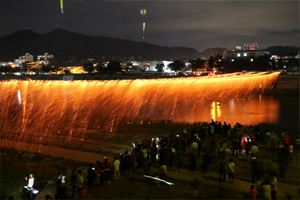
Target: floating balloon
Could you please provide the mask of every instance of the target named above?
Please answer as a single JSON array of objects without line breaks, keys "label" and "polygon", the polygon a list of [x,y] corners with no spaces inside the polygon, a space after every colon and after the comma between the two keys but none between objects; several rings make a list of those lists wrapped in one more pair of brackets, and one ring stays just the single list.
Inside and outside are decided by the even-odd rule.
[{"label": "floating balloon", "polygon": [[[144,19],[144,15],[146,14],[146,9],[141,9],[140,12],[143,16]],[[146,24],[147,23],[143,22],[143,41],[144,39],[144,35]],[[143,19],[143,21],[144,21],[144,20]]]},{"label": "floating balloon", "polygon": [[141,9],[140,11],[142,15],[145,15],[146,13],[146,9]]},{"label": "floating balloon", "polygon": [[60,0],[61,13],[63,14],[63,0]]}]

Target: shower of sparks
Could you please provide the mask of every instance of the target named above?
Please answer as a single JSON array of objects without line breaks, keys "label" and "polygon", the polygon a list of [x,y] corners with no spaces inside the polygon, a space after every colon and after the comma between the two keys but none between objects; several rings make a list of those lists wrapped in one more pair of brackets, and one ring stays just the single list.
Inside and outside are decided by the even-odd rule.
[{"label": "shower of sparks", "polygon": [[[212,102],[225,103],[232,99],[243,98],[254,94],[261,94],[266,89],[271,89],[275,83],[279,73],[269,73],[263,72],[259,73],[240,74],[236,73],[204,77],[194,77],[159,79],[127,80],[93,81],[36,81],[32,80],[28,81],[18,80],[0,82],[0,121],[0,131],[4,139],[37,143],[48,143],[53,136],[59,132],[66,132],[66,141],[70,141],[74,137],[84,139],[87,129],[96,129],[100,127],[111,131],[115,130],[115,126],[119,123],[125,122],[129,124],[136,122],[156,122],[165,121],[194,123],[198,121],[200,111],[206,106],[212,106]],[[15,106],[21,103],[21,94],[22,96],[23,106]],[[216,108],[218,105],[213,104]]]}]

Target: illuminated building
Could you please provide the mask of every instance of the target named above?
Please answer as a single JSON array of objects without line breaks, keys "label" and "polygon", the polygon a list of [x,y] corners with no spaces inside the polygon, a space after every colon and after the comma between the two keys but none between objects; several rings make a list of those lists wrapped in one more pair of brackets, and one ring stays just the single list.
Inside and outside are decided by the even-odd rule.
[{"label": "illuminated building", "polygon": [[48,63],[51,58],[55,58],[54,57],[53,55],[46,52],[45,51],[44,55],[37,55],[37,60],[40,64],[44,65],[43,64],[45,65],[48,64]]},{"label": "illuminated building", "polygon": [[32,55],[28,53],[24,54],[26,55],[21,56],[17,59],[14,59],[15,67],[23,67],[23,64],[27,62],[32,62],[33,60],[33,55]]},{"label": "illuminated building", "polygon": [[225,50],[223,53],[223,58],[225,62],[225,67],[226,71],[231,70],[230,67],[230,62],[233,62],[238,59],[250,60],[250,62],[253,62],[255,58],[266,55],[269,55],[269,51],[265,50],[258,50],[258,48],[257,43],[250,43],[244,44],[244,47],[242,48],[239,46],[238,45],[236,50]]}]

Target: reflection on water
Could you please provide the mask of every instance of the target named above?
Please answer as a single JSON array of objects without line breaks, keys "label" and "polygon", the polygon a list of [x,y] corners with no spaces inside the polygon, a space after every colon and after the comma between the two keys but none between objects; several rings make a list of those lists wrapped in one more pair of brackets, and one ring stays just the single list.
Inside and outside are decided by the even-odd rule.
[{"label": "reflection on water", "polygon": [[212,107],[211,110],[211,118],[215,120],[216,118],[220,118],[221,116],[221,104],[218,102],[212,102],[211,107]]},{"label": "reflection on water", "polygon": [[[229,101],[227,104],[222,104],[222,105],[218,102],[211,102],[210,112],[205,108],[198,117],[198,121],[208,121],[211,119],[218,121],[234,124],[238,122],[242,124],[256,124],[264,122],[273,123],[277,123],[294,127],[299,128],[299,97],[283,97],[263,96],[258,96],[252,97],[245,99],[237,99]],[[207,116],[209,112],[211,116]]]}]

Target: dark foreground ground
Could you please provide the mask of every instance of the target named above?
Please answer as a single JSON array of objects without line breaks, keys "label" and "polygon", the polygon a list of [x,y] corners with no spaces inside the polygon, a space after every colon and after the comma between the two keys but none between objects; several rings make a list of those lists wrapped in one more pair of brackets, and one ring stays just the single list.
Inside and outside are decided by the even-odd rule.
[{"label": "dark foreground ground", "polygon": [[[59,145],[60,150],[51,157],[43,154],[26,152],[8,148],[1,148],[1,199],[5,199],[12,194],[19,200],[22,187],[26,184],[23,178],[30,173],[34,173],[37,180],[37,188],[41,191],[37,199],[43,198],[47,194],[51,194],[54,198],[55,187],[53,180],[55,176],[58,172],[67,173],[69,182],[71,170],[75,168],[86,170],[90,163],[95,163],[96,159],[102,161],[104,156],[109,156],[109,158],[127,150],[132,150],[130,146],[131,142],[140,142],[144,139],[160,135],[163,131],[168,131],[180,134],[187,125],[161,124],[153,124],[145,126],[125,126],[121,128],[113,133],[102,134],[99,140],[99,136],[91,134],[89,140],[93,140],[93,143],[88,141],[82,142],[64,143],[64,148],[71,150],[80,150],[87,153],[79,156],[70,152],[70,159],[62,158],[60,152],[63,152],[62,144]],[[168,175],[167,180],[176,185],[161,185],[159,188],[154,185],[152,180],[146,180],[143,176],[144,170],[137,171],[132,177],[122,176],[120,181],[105,184],[103,188],[99,188],[99,181],[94,182],[96,186],[93,191],[89,191],[84,199],[191,199],[195,198],[208,199],[245,199],[249,198],[249,191],[251,184],[251,159],[243,155],[233,158],[236,168],[235,180],[233,184],[227,183],[219,183],[219,163],[218,158],[214,157],[208,173],[204,174],[201,169],[201,165],[203,161],[202,156],[198,155],[196,162],[196,171],[190,171],[190,159],[189,154],[191,150],[189,147],[183,161],[183,169],[179,171],[175,171],[175,167],[168,170]],[[298,199],[299,179],[299,150],[294,150],[293,159],[289,164],[286,177],[279,179],[279,174],[278,153],[271,147],[267,147],[262,141],[259,145],[259,159],[263,164],[265,168],[265,177],[268,178],[270,172],[274,172],[278,178],[278,188],[277,199],[286,199],[286,195],[291,195],[294,199]],[[227,141],[228,151],[226,157],[227,162],[231,156],[232,138],[221,136],[216,136],[213,141],[217,142],[224,139]],[[158,171],[158,163],[154,163],[150,173],[152,175]],[[67,197],[71,199],[71,186],[68,186]],[[208,145],[212,141],[208,138],[203,144]],[[96,148],[101,146],[106,143],[105,148]],[[85,158],[90,158],[90,162],[81,162],[88,160]],[[55,138],[58,140],[63,140],[63,138]],[[87,181],[84,187],[87,188]],[[276,131],[274,124],[273,130]]]}]

